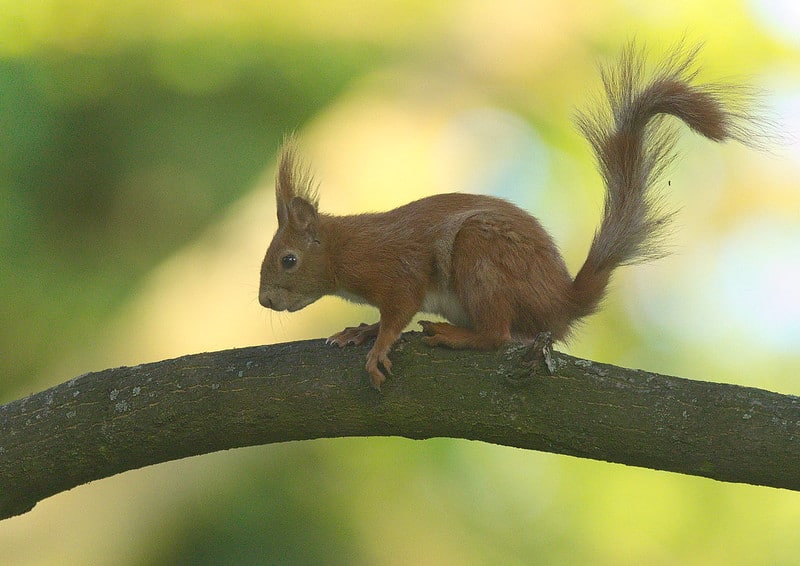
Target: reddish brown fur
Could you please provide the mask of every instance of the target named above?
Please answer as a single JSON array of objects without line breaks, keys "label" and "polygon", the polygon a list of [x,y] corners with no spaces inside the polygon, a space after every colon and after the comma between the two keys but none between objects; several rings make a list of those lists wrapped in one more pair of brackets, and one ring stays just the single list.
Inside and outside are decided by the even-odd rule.
[{"label": "reddish brown fur", "polygon": [[573,281],[554,242],[535,218],[508,202],[488,196],[454,193],[427,197],[387,212],[347,216],[319,214],[310,178],[298,167],[293,143],[287,143],[281,157],[276,188],[279,227],[262,264],[259,302],[275,310],[298,310],[324,295],[334,294],[373,305],[380,310],[380,323],[345,329],[328,340],[342,347],[377,336],[365,364],[375,388],[386,379],[380,366],[391,372],[388,350],[418,311],[439,314],[451,323],[421,322],[429,344],[460,348],[492,349],[514,340],[529,340],[546,330],[557,340],[564,339],[577,320],[597,310],[615,267],[659,256],[657,236],[670,215],[660,213],[649,190],[671,156],[671,135],[650,121],[657,114],[672,114],[706,137],[719,141],[735,136],[730,127],[734,116],[720,103],[719,90],[690,84],[695,74],[688,71],[695,53],[669,59],[649,82],[642,81],[641,60],[630,47],[616,68],[603,74],[610,106],[607,112],[579,116],[579,125],[594,147],[607,189],[604,216],[583,266]]}]

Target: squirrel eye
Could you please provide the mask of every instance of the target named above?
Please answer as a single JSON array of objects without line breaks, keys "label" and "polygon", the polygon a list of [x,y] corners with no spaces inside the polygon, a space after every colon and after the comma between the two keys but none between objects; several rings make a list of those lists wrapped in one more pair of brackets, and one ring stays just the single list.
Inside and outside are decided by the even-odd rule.
[{"label": "squirrel eye", "polygon": [[297,262],[297,257],[293,254],[287,254],[281,258],[281,264],[284,269],[288,270],[295,266]]}]

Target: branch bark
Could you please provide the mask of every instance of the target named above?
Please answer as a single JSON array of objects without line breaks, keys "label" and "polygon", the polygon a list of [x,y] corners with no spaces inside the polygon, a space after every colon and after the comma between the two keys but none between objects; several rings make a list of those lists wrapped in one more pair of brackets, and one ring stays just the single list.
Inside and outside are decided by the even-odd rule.
[{"label": "branch bark", "polygon": [[352,436],[393,435],[416,439],[455,437],[708,477],[719,480],[800,490],[800,398],[752,388],[696,381],[606,365],[553,352],[551,362],[553,373],[535,371],[524,361],[525,347],[492,352],[459,352],[425,347],[417,333],[406,334],[393,353],[394,373],[380,395],[370,388],[363,367],[365,348],[333,349],[316,340],[192,355],[164,361],[85,374],[50,389],[0,407],[0,519],[26,512],[42,499],[90,481],[149,465],[230,448],[295,440]]}]

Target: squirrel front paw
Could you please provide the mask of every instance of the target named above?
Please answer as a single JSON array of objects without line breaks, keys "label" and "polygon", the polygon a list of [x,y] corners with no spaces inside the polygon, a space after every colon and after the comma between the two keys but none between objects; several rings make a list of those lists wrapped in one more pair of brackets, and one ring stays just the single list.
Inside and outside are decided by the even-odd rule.
[{"label": "squirrel front paw", "polygon": [[379,367],[379,364],[383,366],[387,372],[391,375],[392,363],[388,357],[387,352],[376,352],[374,348],[367,353],[366,369],[370,376],[372,387],[378,391],[381,391],[381,385],[386,381],[386,377]]},{"label": "squirrel front paw", "polygon": [[336,345],[343,348],[347,345],[353,345],[357,346],[362,344],[367,340],[376,336],[379,329],[379,323],[369,325],[365,323],[361,323],[358,327],[349,327],[327,338],[326,344]]}]

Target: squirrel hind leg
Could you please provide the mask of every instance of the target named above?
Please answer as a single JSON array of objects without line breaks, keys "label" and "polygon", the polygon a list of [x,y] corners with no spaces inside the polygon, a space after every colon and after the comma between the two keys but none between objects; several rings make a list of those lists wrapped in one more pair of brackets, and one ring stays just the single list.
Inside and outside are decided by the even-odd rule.
[{"label": "squirrel hind leg", "polygon": [[455,349],[465,349],[488,350],[497,348],[512,341],[510,326],[505,324],[505,328],[495,328],[478,331],[442,322],[419,321],[425,335],[424,341],[430,346],[444,346]]}]

